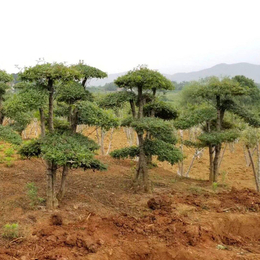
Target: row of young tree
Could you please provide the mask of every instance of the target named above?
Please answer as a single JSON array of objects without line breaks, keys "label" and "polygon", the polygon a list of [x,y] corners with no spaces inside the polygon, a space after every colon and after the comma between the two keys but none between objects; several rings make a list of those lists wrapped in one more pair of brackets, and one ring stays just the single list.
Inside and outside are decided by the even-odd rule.
[{"label": "row of young tree", "polygon": [[[256,128],[260,126],[259,114],[260,94],[258,89],[253,81],[243,76],[219,79],[214,77],[191,83],[180,92],[179,98],[175,103],[162,101],[161,94],[174,89],[174,84],[157,71],[151,70],[144,66],[140,66],[115,80],[115,85],[122,90],[96,98],[86,89],[86,83],[93,78],[102,78],[108,76],[104,72],[96,68],[81,63],[69,66],[57,63],[44,63],[32,67],[24,68],[19,74],[19,82],[12,86],[12,77],[4,71],[0,71],[0,119],[2,124],[5,117],[10,119],[8,126],[0,125],[0,138],[20,146],[19,153],[25,157],[41,157],[46,165],[47,179],[47,207],[56,208],[64,196],[67,175],[70,168],[77,168],[105,170],[106,166],[94,157],[95,152],[99,147],[95,142],[77,131],[77,126],[84,125],[99,127],[102,133],[110,129],[120,126],[135,130],[139,144],[112,151],[111,156],[118,159],[138,157],[134,186],[136,190],[151,191],[151,185],[149,178],[148,169],[154,156],[160,161],[167,161],[172,164],[181,163],[184,157],[182,150],[176,147],[177,142],[176,129],[182,130],[197,126],[199,130],[195,140],[179,139],[180,144],[199,148],[208,146],[209,158],[209,181],[217,182],[221,157],[221,151],[223,143],[232,142],[240,137],[241,132],[250,126]],[[41,135],[36,139],[24,143],[16,133],[20,134],[35,117],[39,117],[41,128]],[[244,138],[248,152],[252,156],[251,146],[258,143],[256,135],[247,130]],[[59,190],[55,192],[57,168],[62,167],[62,176]],[[259,170],[254,170],[257,186],[259,190]],[[119,112],[124,108],[127,115],[120,119]]]}]

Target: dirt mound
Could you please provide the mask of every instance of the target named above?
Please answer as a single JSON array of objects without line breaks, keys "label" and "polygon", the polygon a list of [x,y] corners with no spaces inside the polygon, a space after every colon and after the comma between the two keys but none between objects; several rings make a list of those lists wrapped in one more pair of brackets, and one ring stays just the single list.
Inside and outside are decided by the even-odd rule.
[{"label": "dirt mound", "polygon": [[220,209],[221,210],[225,211],[240,212],[249,212],[247,211],[254,212],[258,212],[260,208],[260,194],[255,191],[251,189],[245,188],[239,190],[233,187],[231,191],[227,192],[221,193],[219,198],[221,202]]}]

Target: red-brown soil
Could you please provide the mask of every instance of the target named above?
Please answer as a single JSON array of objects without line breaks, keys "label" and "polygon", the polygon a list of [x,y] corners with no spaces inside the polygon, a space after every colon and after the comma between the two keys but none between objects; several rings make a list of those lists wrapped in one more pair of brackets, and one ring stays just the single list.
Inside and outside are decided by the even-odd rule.
[{"label": "red-brown soil", "polygon": [[[8,167],[4,164],[0,164],[0,233],[3,233],[3,226],[8,223],[19,223],[19,237],[14,239],[7,239],[0,236],[0,260],[18,259],[25,260],[69,260],[73,259],[100,260],[137,260],[141,259],[158,260],[175,259],[179,260],[208,259],[216,260],[247,259],[260,259],[260,194],[256,193],[251,168],[246,166],[241,144],[236,144],[233,154],[228,147],[222,163],[218,186],[213,188],[207,181],[208,167],[207,150],[200,159],[196,159],[189,178],[181,178],[176,175],[177,167],[158,162],[158,167],[150,169],[153,190],[151,194],[135,193],[131,186],[136,162],[129,160],[117,161],[108,156],[97,156],[109,166],[106,172],[75,170],[71,171],[68,179],[67,192],[62,205],[56,210],[52,211],[46,210],[45,206],[40,204],[34,207],[30,206],[30,200],[26,192],[26,184],[33,181],[38,189],[38,197],[45,197],[45,168],[43,162],[39,159],[23,160],[17,159],[12,167]],[[124,134],[118,130],[111,149],[122,147],[126,142]],[[185,169],[187,169],[194,151],[186,149]]]}]

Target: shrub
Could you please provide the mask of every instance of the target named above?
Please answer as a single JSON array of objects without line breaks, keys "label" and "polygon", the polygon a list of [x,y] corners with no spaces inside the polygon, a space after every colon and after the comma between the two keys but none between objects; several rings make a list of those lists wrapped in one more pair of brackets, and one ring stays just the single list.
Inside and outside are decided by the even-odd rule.
[{"label": "shrub", "polygon": [[4,153],[7,157],[11,157],[14,153],[14,149],[13,148],[9,148],[5,150]]},{"label": "shrub", "polygon": [[8,167],[12,167],[14,163],[13,164],[14,160],[12,157],[6,157],[5,160],[7,168]]},{"label": "shrub", "polygon": [[30,200],[30,205],[31,207],[35,207],[38,204],[44,202],[44,199],[39,197],[38,196],[38,191],[37,187],[36,187],[34,182],[30,182],[32,183],[27,183],[26,187],[27,191],[27,195]]},{"label": "shrub", "polygon": [[2,237],[9,239],[13,239],[18,237],[19,235],[19,225],[16,223],[8,224],[10,223],[6,224],[5,224],[3,228],[3,232]]}]

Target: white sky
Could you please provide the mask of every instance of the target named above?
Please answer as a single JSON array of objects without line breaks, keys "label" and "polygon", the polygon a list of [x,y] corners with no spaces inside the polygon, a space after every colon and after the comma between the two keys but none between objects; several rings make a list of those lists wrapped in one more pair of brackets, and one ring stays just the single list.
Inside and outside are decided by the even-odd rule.
[{"label": "white sky", "polygon": [[59,62],[76,63],[80,60],[84,60],[86,64],[96,67],[108,73],[113,73],[127,71],[140,64],[146,64],[151,68],[166,73],[187,72],[207,68],[220,63],[227,63],[248,62],[260,65],[260,20],[259,16],[260,0],[136,0],[0,0],[0,68],[10,73],[16,72],[15,63],[21,67],[35,65],[37,60],[42,57],[49,62]]}]

